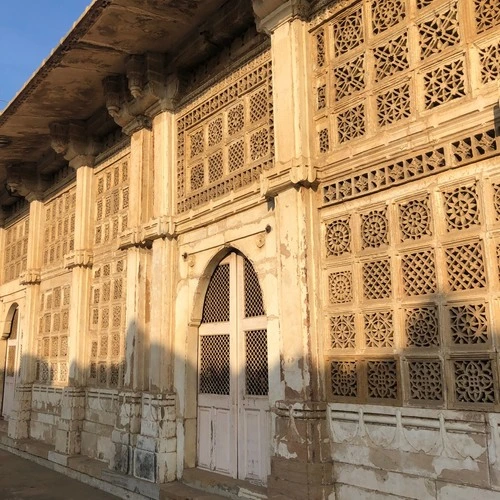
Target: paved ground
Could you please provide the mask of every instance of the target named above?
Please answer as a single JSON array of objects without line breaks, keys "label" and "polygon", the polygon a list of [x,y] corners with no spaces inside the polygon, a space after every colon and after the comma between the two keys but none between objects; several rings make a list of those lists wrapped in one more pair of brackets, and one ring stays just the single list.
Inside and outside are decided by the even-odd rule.
[{"label": "paved ground", "polygon": [[36,500],[115,500],[119,498],[70,478],[40,465],[7,452],[0,450],[0,500],[19,500],[23,499]]}]

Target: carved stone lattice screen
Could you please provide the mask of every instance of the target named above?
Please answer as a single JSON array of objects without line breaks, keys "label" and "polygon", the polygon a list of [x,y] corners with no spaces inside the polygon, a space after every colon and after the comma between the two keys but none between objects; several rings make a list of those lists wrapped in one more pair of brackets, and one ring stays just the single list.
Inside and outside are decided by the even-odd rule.
[{"label": "carved stone lattice screen", "polygon": [[385,197],[355,200],[323,210],[323,285],[325,348],[325,375],[332,400],[477,409],[498,408],[499,401],[497,366],[498,333],[500,329],[499,301],[500,297],[500,170],[491,170],[491,160],[489,173],[483,167],[474,165],[386,192]]},{"label": "carved stone lattice screen", "polygon": [[272,81],[270,52],[267,51],[259,55],[205,92],[182,110],[177,125],[177,211],[181,213],[200,206],[234,191],[240,190],[256,182],[261,172],[273,167],[274,139],[272,97]]},{"label": "carved stone lattice screen", "polygon": [[313,58],[316,151],[320,156],[333,152],[337,148],[354,140],[373,137],[392,126],[400,127],[448,104],[473,99],[478,90],[487,85],[495,87],[500,71],[500,36],[494,28],[500,24],[500,9],[498,0],[365,0],[356,2],[346,9],[344,3],[326,8],[311,21],[311,33],[315,54]]},{"label": "carved stone lattice screen", "polygon": [[7,226],[5,232],[4,274],[3,282],[7,282],[19,278],[20,274],[26,270],[28,241],[29,225],[29,217],[24,217],[23,219]]},{"label": "carved stone lattice screen", "polygon": [[41,294],[40,313],[37,348],[36,376],[37,382],[50,384],[67,382],[68,374],[68,336],[70,301],[70,283],[43,290]]},{"label": "carved stone lattice screen", "polygon": [[45,220],[43,246],[43,264],[44,268],[51,267],[62,267],[64,262],[63,256],[74,250],[75,211],[76,205],[76,187],[71,187],[63,193],[55,197],[45,204]]},{"label": "carved stone lattice screen", "polygon": [[125,342],[126,256],[122,251],[118,251],[118,235],[127,228],[129,203],[128,194],[128,155],[109,163],[103,168],[97,170],[94,178],[96,197],[94,247],[94,259],[91,298],[89,347],[88,357],[89,361],[89,383],[94,386],[117,387],[122,385]]}]

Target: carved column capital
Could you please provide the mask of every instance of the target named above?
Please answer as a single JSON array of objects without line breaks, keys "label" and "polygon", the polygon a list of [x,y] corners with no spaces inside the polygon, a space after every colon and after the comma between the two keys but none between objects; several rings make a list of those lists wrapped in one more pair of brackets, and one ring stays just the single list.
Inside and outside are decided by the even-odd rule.
[{"label": "carved column capital", "polygon": [[309,0],[252,0],[256,21],[257,29],[270,35],[279,25],[297,18],[301,19],[305,19],[309,16],[310,7]]},{"label": "carved column capital", "polygon": [[100,152],[100,144],[95,138],[89,135],[84,124],[79,122],[61,123],[54,122],[50,124],[51,145],[55,152],[62,155],[69,162],[69,166],[76,169],[82,166],[93,166],[95,162],[95,156]]},{"label": "carved column capital", "polygon": [[65,267],[68,269],[72,269],[76,267],[87,268],[91,268],[93,264],[93,254],[91,251],[82,249],[83,250],[75,250],[74,252],[70,253],[65,256]]}]

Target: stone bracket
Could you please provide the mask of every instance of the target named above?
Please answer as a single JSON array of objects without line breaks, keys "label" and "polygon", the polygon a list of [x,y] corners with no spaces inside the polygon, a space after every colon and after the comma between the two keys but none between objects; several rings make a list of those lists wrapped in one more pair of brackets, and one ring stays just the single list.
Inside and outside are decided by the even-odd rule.
[{"label": "stone bracket", "polygon": [[307,19],[310,9],[309,0],[253,0],[253,7],[256,18],[256,22],[258,31],[262,31],[269,35],[278,27],[283,24],[291,21],[295,19]]},{"label": "stone bracket", "polygon": [[143,225],[140,231],[142,240],[145,241],[153,241],[156,239],[163,238],[172,239],[176,238],[176,230],[175,223],[172,216],[161,216]]},{"label": "stone bracket", "polygon": [[37,285],[41,283],[41,271],[38,269],[29,269],[27,270],[21,274],[19,280],[20,285]]},{"label": "stone bracket", "polygon": [[282,166],[275,171],[271,171],[261,174],[260,179],[260,187],[261,195],[267,198],[275,197],[280,193],[289,189],[300,186],[315,189],[318,184],[316,168],[309,163],[300,161],[291,165]]},{"label": "stone bracket", "polygon": [[64,267],[68,269],[72,269],[76,267],[87,268],[91,268],[93,264],[93,254],[90,250],[76,250],[64,256]]}]

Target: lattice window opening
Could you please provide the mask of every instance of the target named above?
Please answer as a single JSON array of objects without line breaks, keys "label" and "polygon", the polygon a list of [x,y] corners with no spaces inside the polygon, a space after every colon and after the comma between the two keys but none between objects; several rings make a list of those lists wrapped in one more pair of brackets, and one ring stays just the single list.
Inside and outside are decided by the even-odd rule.
[{"label": "lattice window opening", "polygon": [[410,87],[410,83],[403,83],[403,84],[396,86],[385,91],[376,96],[377,117],[378,125],[381,127],[389,126],[400,121],[411,117],[412,113],[412,108]]},{"label": "lattice window opening", "polygon": [[405,319],[405,331],[406,347],[411,348],[438,348],[441,344],[438,309],[433,305],[421,307],[405,309],[404,313]]},{"label": "lattice window opening", "polygon": [[244,263],[244,314],[246,318],[251,317],[265,316],[262,291],[260,285],[258,276],[253,266],[249,260],[245,258]]},{"label": "lattice window opening", "polygon": [[364,298],[369,300],[386,299],[392,297],[392,280],[390,260],[389,258],[383,258],[383,259],[364,262],[362,266],[363,284],[363,292]]},{"label": "lattice window opening", "polygon": [[451,144],[454,160],[454,164],[459,165],[483,157],[490,154],[494,154],[498,149],[495,129],[490,129],[464,138]]},{"label": "lattice window opening", "polygon": [[497,0],[474,0],[475,14],[477,33],[482,33],[500,24],[500,6]]},{"label": "lattice window opening", "polygon": [[11,281],[18,278],[22,272],[26,271],[27,263],[28,235],[29,231],[29,218],[26,218],[13,224],[5,230],[4,256],[3,273],[3,282]]},{"label": "lattice window opening", "polygon": [[358,361],[342,360],[328,360],[329,367],[330,389],[333,397],[346,398],[356,398],[359,394],[358,371]]},{"label": "lattice window opening", "polygon": [[367,382],[367,386],[368,400],[396,401],[399,400],[401,390],[400,387],[399,367],[397,360],[380,360],[366,360]]},{"label": "lattice window opening", "polygon": [[334,53],[336,57],[343,55],[355,49],[363,44],[365,40],[363,16],[363,9],[362,5],[358,5],[353,9],[334,19],[332,24],[333,42]]},{"label": "lattice window opening", "polygon": [[488,305],[483,302],[478,304],[462,304],[450,305],[447,307],[449,316],[450,340],[454,346],[485,346],[491,344],[490,327]]},{"label": "lattice window opening", "polygon": [[360,214],[361,249],[378,248],[389,244],[389,223],[386,208],[374,209]]},{"label": "lattice window opening", "polygon": [[353,279],[352,270],[348,269],[330,272],[328,276],[327,292],[330,304],[345,304],[353,301]]},{"label": "lattice window opening", "polygon": [[[271,67],[267,52],[262,54],[228,79],[237,81],[208,99],[208,105],[197,103],[177,121],[179,153],[177,182],[179,198],[177,208],[179,212],[184,212],[254,183],[262,171],[273,167],[274,145]],[[222,117],[222,141],[211,140],[210,128],[215,129],[216,117]],[[196,142],[193,153],[190,144],[190,138]],[[214,158],[215,148],[219,149],[221,156]],[[245,74],[243,68],[249,68],[249,73]],[[194,137],[196,126],[198,135]]]},{"label": "lattice window opening", "polygon": [[422,60],[434,55],[442,53],[446,48],[456,46],[460,41],[460,33],[458,17],[458,8],[457,1],[446,5],[447,9],[443,9],[433,12],[432,16],[427,18],[418,25],[420,51]]},{"label": "lattice window opening", "polygon": [[221,264],[215,270],[211,278],[206,292],[203,309],[202,319],[202,323],[228,322],[230,318],[230,269],[229,264]]},{"label": "lattice window opening", "polygon": [[356,346],[356,338],[355,315],[351,313],[342,313],[340,314],[330,315],[328,322],[328,334],[329,344],[327,345],[327,349],[354,349]]},{"label": "lattice window opening", "polygon": [[424,97],[424,106],[427,111],[456,99],[463,98],[466,94],[465,71],[465,65],[462,58],[446,62],[423,74],[423,83],[425,88]]},{"label": "lattice window opening", "polygon": [[209,394],[230,395],[230,342],[229,335],[207,335],[205,336],[200,336],[200,347],[199,382],[198,392],[202,394]]},{"label": "lattice window opening", "polygon": [[496,82],[500,77],[500,42],[496,43],[479,50],[479,54],[481,70],[481,83],[484,85],[492,82]]},{"label": "lattice window opening", "polygon": [[447,226],[448,231],[457,230],[463,230],[473,228],[481,223],[481,216],[478,195],[476,185],[463,185],[448,191],[443,191],[443,203]]},{"label": "lattice window opening", "polygon": [[395,346],[395,342],[394,333],[395,335],[393,313],[392,311],[376,311],[374,312],[368,312],[364,314],[364,334],[365,346],[368,348],[392,348]]},{"label": "lattice window opening", "polygon": [[476,358],[472,359],[455,359],[450,362],[453,378],[453,383],[454,390],[453,395],[456,403],[475,408],[479,405],[483,404],[490,407],[494,404],[498,402],[498,395],[496,365],[492,359],[488,358]]},{"label": "lattice window opening", "polygon": [[434,251],[431,249],[422,249],[422,250],[406,254],[401,257],[401,266],[403,282],[403,288],[405,296],[416,296],[433,294],[437,292],[437,278]]},{"label": "lattice window opening", "polygon": [[398,208],[399,216],[399,227],[401,234],[401,241],[411,240],[416,241],[432,235],[432,219],[429,198],[427,195],[426,197],[413,199],[399,204]]},{"label": "lattice window opening", "polygon": [[407,359],[408,381],[408,399],[412,402],[417,404],[422,402],[440,404],[444,403],[444,382],[442,362],[438,359],[427,358],[427,359]]},{"label": "lattice window opening", "polygon": [[246,366],[245,369],[245,387],[247,395],[258,396],[267,396],[269,389],[268,349],[267,338],[267,330],[261,330],[245,331]]},{"label": "lattice window opening", "polygon": [[487,287],[487,279],[484,261],[484,254],[482,242],[471,242],[464,244],[445,248],[446,267],[448,276],[447,285],[450,291],[460,291],[477,289],[481,289]]},{"label": "lattice window opening", "polygon": [[406,17],[406,4],[405,0],[372,0],[371,3],[372,14],[371,12],[372,22],[372,33],[376,35],[380,34],[404,21]]}]

